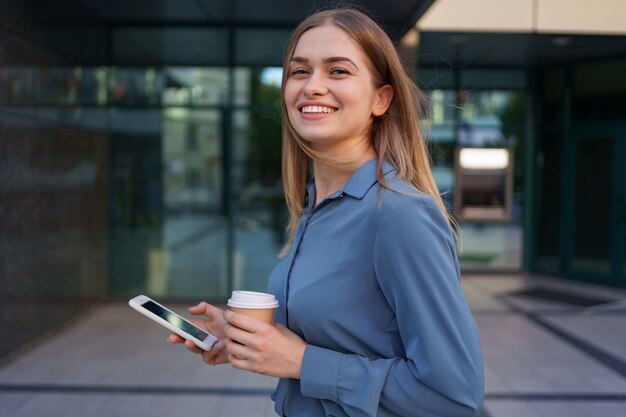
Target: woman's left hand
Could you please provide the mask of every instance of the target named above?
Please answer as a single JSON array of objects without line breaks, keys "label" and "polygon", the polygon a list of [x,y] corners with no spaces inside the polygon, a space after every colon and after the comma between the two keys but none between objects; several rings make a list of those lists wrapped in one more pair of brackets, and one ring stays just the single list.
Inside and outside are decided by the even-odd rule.
[{"label": "woman's left hand", "polygon": [[300,337],[284,326],[277,324],[271,325],[241,314],[226,310],[223,317],[227,322],[225,329],[228,340],[226,347],[231,365],[235,368],[246,370],[261,374],[282,378],[299,378],[306,344]]}]

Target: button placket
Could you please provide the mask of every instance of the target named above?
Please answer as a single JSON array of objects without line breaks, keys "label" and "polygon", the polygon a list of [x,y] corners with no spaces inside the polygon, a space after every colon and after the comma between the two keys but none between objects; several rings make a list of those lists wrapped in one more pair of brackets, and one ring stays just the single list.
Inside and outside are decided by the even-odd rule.
[{"label": "button placket", "polygon": [[286,306],[285,311],[285,320],[288,327],[289,325],[289,315],[288,310],[289,290],[291,277],[291,273],[303,239],[311,219],[318,210],[324,207],[333,200],[345,197],[344,191],[336,195],[332,195],[328,197],[315,207],[309,209],[304,216],[303,222],[299,226],[294,241],[293,256],[290,263],[284,288],[284,298]]}]

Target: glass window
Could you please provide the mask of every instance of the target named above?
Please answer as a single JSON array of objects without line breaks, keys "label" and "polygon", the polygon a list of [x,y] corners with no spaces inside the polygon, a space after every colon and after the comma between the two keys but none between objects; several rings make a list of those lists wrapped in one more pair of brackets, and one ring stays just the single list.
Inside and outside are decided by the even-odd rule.
[{"label": "glass window", "polygon": [[280,89],[282,78],[282,67],[264,67],[266,68],[254,69],[252,75],[253,80],[251,94],[252,102],[256,108],[261,108],[267,110],[280,111],[280,102],[281,98],[280,93]]},{"label": "glass window", "polygon": [[542,271],[557,273],[560,269],[560,229],[562,188],[561,184],[562,156],[562,140],[561,135],[548,132],[543,132],[538,142],[536,189],[536,211],[535,215],[536,223],[535,241],[533,247],[535,251],[534,267]]},{"label": "glass window", "polygon": [[592,137],[586,137],[577,141],[576,154],[577,167],[575,175],[573,222],[573,254],[571,266],[572,270],[607,275],[611,273],[611,237],[612,221],[611,217],[613,184],[613,168],[611,162],[613,157],[614,147],[612,138]]},{"label": "glass window", "polygon": [[565,75],[564,70],[560,68],[550,69],[543,72],[543,81],[541,86],[542,90],[542,121],[549,124],[562,123],[564,103]]},{"label": "glass window", "polygon": [[106,104],[107,94],[106,89],[107,69],[103,67],[41,67],[19,66],[2,66],[0,70],[0,104],[34,105],[41,106],[65,106],[102,105]]},{"label": "glass window", "polygon": [[463,88],[504,89],[510,90],[515,89],[525,89],[527,86],[527,80],[526,71],[519,69],[508,70],[496,69],[492,70],[488,69],[465,69],[460,71],[460,84]]},{"label": "glass window", "polygon": [[264,291],[271,271],[277,262],[277,256],[284,242],[284,229],[287,219],[287,211],[283,193],[281,178],[281,128],[279,108],[272,106],[280,96],[279,73],[272,67],[250,70],[251,81],[250,86],[256,110],[241,109],[235,112],[233,118],[233,139],[235,143],[233,174],[236,239],[234,288]]},{"label": "glass window", "polygon": [[[121,108],[110,110],[111,169],[110,224],[110,274],[114,296],[125,296],[145,292],[151,295],[177,298],[204,297],[208,299],[223,298],[227,289],[226,216],[223,199],[223,172],[221,146],[222,111],[179,107],[170,107],[161,109]],[[193,149],[188,148],[189,141],[195,144]]]},{"label": "glass window", "polygon": [[280,117],[278,112],[260,112],[244,110],[237,110],[234,116],[235,138],[237,145],[234,168],[234,193],[236,197],[235,206],[236,242],[234,288],[261,291],[265,290],[270,273],[277,261],[277,255],[284,242],[284,229],[287,219],[287,210],[285,205],[281,179],[280,152]]},{"label": "glass window", "polygon": [[626,120],[626,80],[624,76],[626,72],[626,59],[620,59],[582,64],[574,67],[572,74],[573,82],[572,113],[573,122],[583,121]]},{"label": "glass window", "polygon": [[253,77],[251,68],[243,67],[238,67],[233,70],[234,81],[233,102],[236,105],[251,105],[251,95],[252,83]]},{"label": "glass window", "polygon": [[455,108],[455,95],[453,90],[428,90],[423,93],[425,93],[429,107],[426,115],[427,119],[420,120],[426,138],[432,143],[442,144],[445,143],[456,143],[456,138],[454,132]]},{"label": "glass window", "polygon": [[496,146],[514,146],[523,139],[525,118],[527,107],[526,96],[522,93],[507,91],[476,91],[460,90],[457,94],[457,104],[460,108],[460,117],[458,129],[458,145],[475,147]]},{"label": "glass window", "polygon": [[162,71],[158,71],[152,68],[134,68],[112,67],[108,74],[108,103],[114,105],[126,105],[135,106],[160,105],[161,96],[165,83],[164,75]]},{"label": "glass window", "polygon": [[486,270],[490,269],[517,270],[521,269],[521,260],[523,236],[521,223],[522,215],[522,203],[524,151],[523,145],[526,133],[527,97],[523,92],[507,90],[444,90],[434,89],[426,91],[430,107],[427,120],[421,121],[425,136],[430,139],[429,147],[433,163],[432,169],[434,177],[445,203],[451,211],[454,205],[455,176],[454,159],[455,151],[458,146],[471,147],[502,147],[511,149],[514,156],[513,169],[513,194],[510,222],[466,221],[460,224],[463,249],[460,254],[461,265],[464,270]]},{"label": "glass window", "polygon": [[283,54],[288,40],[291,34],[290,30],[277,29],[245,28],[236,30],[235,43],[235,60],[238,65],[246,65],[251,66],[258,65],[271,64],[277,66],[282,66]]},{"label": "glass window", "polygon": [[433,67],[427,67],[417,66],[416,82],[419,87],[424,90],[447,89],[453,89],[455,85],[454,78],[454,71],[449,64],[442,64],[441,66]]},{"label": "glass window", "polygon": [[227,102],[228,98],[229,78],[229,71],[225,68],[169,67],[165,67],[163,71],[165,83],[161,91],[163,105],[168,106],[200,106],[223,105]]}]

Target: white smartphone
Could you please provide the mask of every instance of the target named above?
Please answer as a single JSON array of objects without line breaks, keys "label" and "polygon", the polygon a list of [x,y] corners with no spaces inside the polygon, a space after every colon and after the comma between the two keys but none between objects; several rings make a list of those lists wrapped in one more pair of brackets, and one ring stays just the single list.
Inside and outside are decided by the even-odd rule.
[{"label": "white smartphone", "polygon": [[185,339],[193,341],[195,345],[206,351],[210,350],[217,340],[215,336],[204,330],[194,325],[179,315],[173,312],[155,301],[144,295],[140,295],[129,300],[129,306],[165,327]]}]

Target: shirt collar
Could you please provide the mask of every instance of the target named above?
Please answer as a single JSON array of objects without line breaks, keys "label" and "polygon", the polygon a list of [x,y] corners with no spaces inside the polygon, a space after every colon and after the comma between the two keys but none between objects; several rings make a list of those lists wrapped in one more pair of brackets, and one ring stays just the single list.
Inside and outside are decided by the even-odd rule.
[{"label": "shirt collar", "polygon": [[[374,158],[361,165],[352,175],[344,185],[336,194],[346,194],[358,199],[362,199],[371,187],[378,181],[376,175],[378,159]],[[388,161],[384,161],[382,169],[384,175],[394,170],[393,166]],[[314,195],[314,182],[312,179],[307,185],[307,190],[309,195]]]}]

